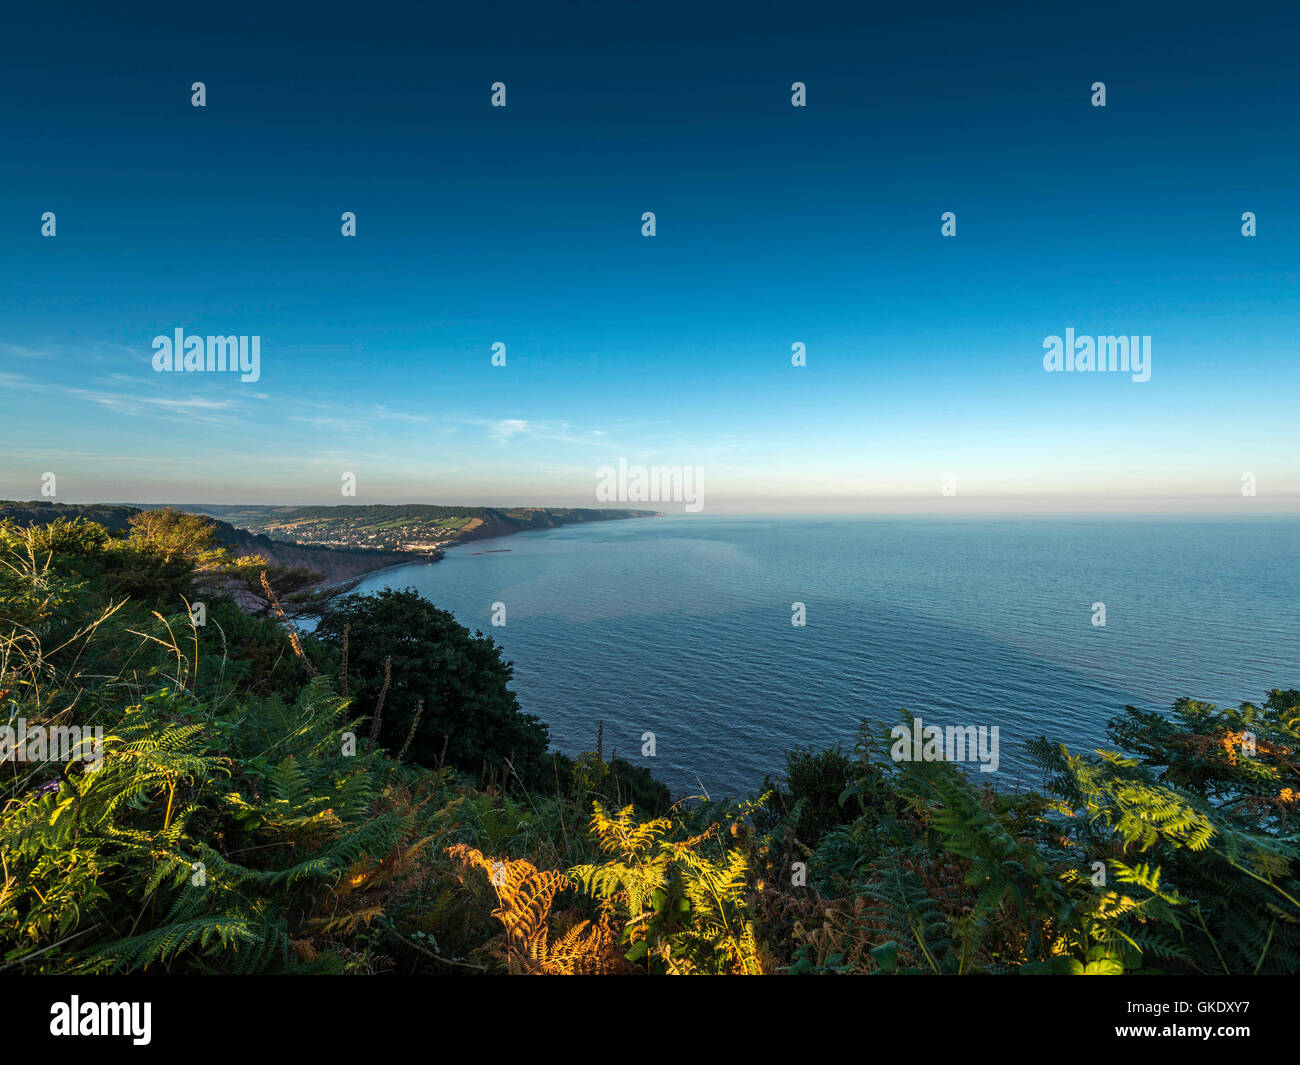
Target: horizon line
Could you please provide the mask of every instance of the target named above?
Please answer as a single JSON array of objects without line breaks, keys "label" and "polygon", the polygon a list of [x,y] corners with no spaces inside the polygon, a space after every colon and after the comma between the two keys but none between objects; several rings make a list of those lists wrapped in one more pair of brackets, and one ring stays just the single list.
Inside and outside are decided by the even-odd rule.
[{"label": "horizon line", "polygon": [[[1134,519],[1138,518],[1250,520],[1257,519],[1300,519],[1300,509],[1275,510],[1251,505],[1248,511],[1135,509],[1131,510],[1065,509],[1027,510],[974,510],[955,503],[950,510],[889,510],[795,509],[767,510],[759,508],[715,509],[693,513],[672,510],[673,503],[661,504],[658,508],[629,501],[628,505],[582,505],[547,503],[477,503],[416,501],[394,502],[258,502],[174,501],[132,502],[85,499],[1,499],[0,504],[121,507],[142,509],[172,507],[181,510],[209,507],[283,508],[287,509],[385,507],[395,508],[428,506],[473,509],[511,510],[522,509],[606,511],[630,512],[674,518],[746,517],[767,518],[855,518],[961,520],[966,519]],[[1180,497],[1159,497],[1171,501]]]}]

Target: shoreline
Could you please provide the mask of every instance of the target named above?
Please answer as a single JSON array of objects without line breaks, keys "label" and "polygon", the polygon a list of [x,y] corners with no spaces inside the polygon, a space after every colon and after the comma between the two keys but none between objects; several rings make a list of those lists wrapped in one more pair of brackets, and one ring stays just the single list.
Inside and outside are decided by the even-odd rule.
[{"label": "shoreline", "polygon": [[386,564],[370,570],[366,570],[352,576],[338,580],[320,584],[315,587],[320,590],[328,589],[350,581],[365,579],[389,571],[404,568],[408,566],[423,563],[429,565],[433,565],[442,560],[441,552],[438,557],[422,556],[413,556],[411,560]]},{"label": "shoreline", "polygon": [[[520,529],[494,533],[494,535],[450,540],[441,545],[434,554],[412,554],[411,560],[385,564],[339,580],[317,585],[319,589],[331,588],[350,580],[364,579],[386,572],[422,563],[433,565],[443,560],[451,548],[489,542],[514,536],[542,532],[553,532],[574,526],[596,524],[592,522],[577,521],[564,523],[559,525]],[[634,520],[629,518],[605,519],[609,521]],[[482,553],[498,553],[488,549]],[[292,546],[312,546],[296,543]],[[333,550],[348,550],[337,548]]]}]

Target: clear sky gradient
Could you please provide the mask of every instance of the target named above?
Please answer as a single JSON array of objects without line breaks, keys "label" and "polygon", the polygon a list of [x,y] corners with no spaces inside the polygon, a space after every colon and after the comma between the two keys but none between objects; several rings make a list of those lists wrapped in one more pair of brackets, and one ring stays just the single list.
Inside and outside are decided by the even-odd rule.
[{"label": "clear sky gradient", "polygon": [[[50,5],[8,14],[0,77],[0,498],[39,498],[42,473],[56,473],[59,501],[595,505],[596,468],[618,462],[702,467],[706,512],[1300,511],[1300,456],[1292,414],[1300,388],[1300,69],[1295,5],[1004,5],[999,14],[909,4],[888,15],[859,4],[636,4],[606,2],[342,7],[165,5],[149,12]],[[261,379],[153,372],[151,340],[174,331],[261,336]],[[1065,332],[1152,336],[1152,378],[1044,372],[1043,338]],[[792,82],[807,83],[807,108],[791,107]],[[507,84],[507,107],[490,107],[492,82]],[[942,212],[957,213],[957,237],[940,236]],[[340,236],[342,212],[356,212],[358,236]],[[1106,82],[1107,107],[1091,107],[1092,82]],[[356,473],[357,497],[340,497],[342,473]],[[1256,474],[1258,497],[1242,499],[1242,473]],[[206,83],[207,107],[191,107],[192,82]],[[1242,212],[1257,214],[1258,236],[1242,237]],[[642,212],[656,212],[657,236],[641,236]],[[57,236],[41,237],[44,211],[57,213]],[[791,367],[792,343],[806,344],[807,366]],[[506,344],[507,366],[490,365],[496,341]],[[955,475],[957,497],[940,495],[943,474]]]}]

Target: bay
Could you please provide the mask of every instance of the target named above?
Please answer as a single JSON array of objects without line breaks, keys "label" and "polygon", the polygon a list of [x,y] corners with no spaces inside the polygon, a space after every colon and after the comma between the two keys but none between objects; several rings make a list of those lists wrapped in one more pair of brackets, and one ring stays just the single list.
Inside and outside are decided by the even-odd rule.
[{"label": "bay", "polygon": [[[439,563],[407,566],[372,575],[357,590],[410,587],[503,646],[523,708],[548,723],[553,745],[570,754],[593,748],[602,721],[605,751],[647,766],[677,794],[746,795],[782,766],[787,749],[852,744],[861,718],[897,723],[901,707],[930,724],[999,726],[1001,757],[994,784],[1011,787],[1038,783],[1021,745],[1039,734],[1081,749],[1105,744],[1104,722],[1127,704],[1165,710],[1181,694],[1223,704],[1262,700],[1272,687],[1300,687],[1300,521],[1293,519],[894,519],[673,516],[559,528],[456,546]],[[806,626],[791,625],[795,602],[805,604]],[[644,734],[654,734],[655,757],[642,756]],[[506,625],[491,625],[495,603],[504,604]],[[1097,603],[1105,603],[1105,626],[1093,625]]]}]

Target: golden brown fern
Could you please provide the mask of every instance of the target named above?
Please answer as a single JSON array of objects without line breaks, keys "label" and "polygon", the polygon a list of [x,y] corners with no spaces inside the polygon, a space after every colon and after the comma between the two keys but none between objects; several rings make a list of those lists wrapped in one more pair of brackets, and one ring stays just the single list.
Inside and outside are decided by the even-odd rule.
[{"label": "golden brown fern", "polygon": [[500,904],[493,914],[505,926],[501,944],[494,952],[512,974],[567,975],[624,972],[632,970],[617,951],[618,933],[608,912],[603,910],[597,921],[575,920],[553,943],[549,934],[556,894],[570,886],[566,874],[551,870],[539,870],[528,860],[491,860],[465,843],[447,848],[448,856],[487,875]]}]

